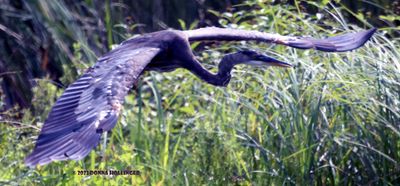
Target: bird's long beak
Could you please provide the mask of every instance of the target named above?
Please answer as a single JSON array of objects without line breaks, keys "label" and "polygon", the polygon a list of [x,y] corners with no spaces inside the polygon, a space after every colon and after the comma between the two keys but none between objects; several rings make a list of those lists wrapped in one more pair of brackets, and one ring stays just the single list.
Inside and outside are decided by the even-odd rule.
[{"label": "bird's long beak", "polygon": [[259,55],[254,58],[256,59],[246,62],[245,64],[256,66],[271,66],[286,67],[293,67],[293,65],[276,59],[265,55]]}]

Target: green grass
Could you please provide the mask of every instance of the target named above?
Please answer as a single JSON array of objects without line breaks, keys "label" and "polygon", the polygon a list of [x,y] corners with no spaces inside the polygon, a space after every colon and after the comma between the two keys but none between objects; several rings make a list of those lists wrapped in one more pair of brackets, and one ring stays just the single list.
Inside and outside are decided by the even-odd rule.
[{"label": "green grass", "polygon": [[[32,169],[24,166],[23,159],[32,149],[40,127],[55,100],[62,92],[45,79],[38,80],[38,84],[34,91],[35,116],[28,111],[22,118],[4,122],[13,112],[3,113],[0,129],[0,184],[25,185],[72,185],[79,184],[92,185],[97,184],[112,185],[116,184],[171,185],[237,185],[278,185],[287,184],[310,185],[353,185],[362,184],[395,185],[400,179],[400,127],[400,48],[399,38],[388,38],[378,32],[365,46],[355,51],[343,53],[326,53],[314,51],[304,51],[280,46],[250,43],[226,43],[195,52],[207,67],[215,68],[223,54],[235,48],[250,48],[278,56],[282,60],[293,63],[295,67],[290,69],[274,68],[262,69],[243,66],[234,69],[232,81],[227,88],[214,87],[203,82],[187,71],[181,70],[162,74],[153,72],[143,75],[140,87],[127,97],[122,116],[116,126],[108,135],[106,147],[102,143],[83,161],[63,161]],[[229,26],[286,34],[322,37],[361,28],[348,24],[339,18],[341,9],[319,7],[326,17],[322,19],[302,13],[296,7],[268,6],[259,3],[250,6],[255,10],[250,14],[245,11],[221,15],[221,22]],[[79,170],[105,170],[141,170],[141,176],[81,176],[73,173]],[[252,18],[253,13],[261,16]],[[107,34],[108,42],[113,40]]]}]

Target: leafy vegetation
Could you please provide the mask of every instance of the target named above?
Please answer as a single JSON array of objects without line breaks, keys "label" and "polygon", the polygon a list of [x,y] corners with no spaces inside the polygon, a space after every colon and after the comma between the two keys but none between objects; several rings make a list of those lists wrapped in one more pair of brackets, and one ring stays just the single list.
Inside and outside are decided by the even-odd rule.
[{"label": "leafy vegetation", "polygon": [[[393,185],[399,181],[400,169],[400,48],[399,38],[387,36],[396,28],[387,28],[378,33],[363,47],[355,51],[343,53],[324,53],[316,51],[304,51],[280,46],[247,42],[233,43],[212,43],[207,46],[197,43],[193,44],[196,54],[207,68],[215,68],[223,55],[228,52],[244,48],[250,48],[275,56],[284,61],[290,62],[296,66],[290,69],[258,69],[245,66],[234,69],[232,81],[227,88],[214,87],[203,82],[187,71],[181,70],[162,74],[153,72],[144,74],[140,86],[127,97],[122,116],[113,131],[107,135],[105,146],[103,142],[82,161],[64,161],[30,169],[24,166],[23,159],[32,149],[37,135],[53,103],[63,91],[52,82],[50,77],[37,79],[33,91],[33,109],[25,109],[22,116],[11,110],[2,113],[0,127],[0,183],[15,185],[85,184],[89,185],[100,184],[193,185],[202,184],[261,185],[282,184],[317,185],[380,184]],[[307,14],[297,6],[272,4],[259,1],[249,1],[236,7],[235,11],[222,13],[211,11],[223,26],[291,35],[311,35],[317,37],[333,36],[339,33],[368,28],[370,24],[360,27],[347,23],[341,13],[349,13],[349,9],[333,6],[326,1],[307,4],[317,10],[317,14]],[[61,24],[49,20],[56,11],[58,16],[67,16],[68,10],[58,3],[47,3],[48,16],[42,19],[52,31],[47,34],[61,40],[65,35],[75,39],[71,53],[72,62],[63,63],[63,83],[68,84],[78,77],[84,69],[95,62],[97,51],[92,51],[85,34],[79,34],[83,25],[73,25],[67,20]],[[107,46],[115,41],[113,37],[130,37],[130,30],[123,30],[127,25],[122,22],[106,23]],[[84,176],[76,174],[81,170],[139,170],[141,175],[102,176],[98,175]],[[60,41],[56,52],[62,53],[64,42]],[[182,27],[197,26],[181,20]],[[364,17],[358,16],[359,22],[367,23]],[[396,19],[400,16],[389,15]],[[41,4],[39,10],[46,6]]]}]

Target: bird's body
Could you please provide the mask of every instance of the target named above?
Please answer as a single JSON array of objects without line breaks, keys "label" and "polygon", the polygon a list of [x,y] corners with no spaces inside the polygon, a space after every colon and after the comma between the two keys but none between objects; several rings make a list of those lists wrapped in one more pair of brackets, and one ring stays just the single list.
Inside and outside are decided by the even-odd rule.
[{"label": "bird's body", "polygon": [[69,159],[78,160],[86,156],[98,143],[103,132],[111,130],[116,124],[125,97],[143,72],[147,70],[166,71],[171,71],[177,68],[185,68],[206,82],[218,86],[226,86],[229,82],[231,76],[230,72],[234,66],[240,64],[278,66],[288,67],[292,65],[252,51],[241,51],[224,56],[219,65],[219,71],[215,74],[211,73],[202,67],[193,54],[190,47],[190,42],[194,41],[213,40],[219,41],[224,40],[250,40],[275,43],[303,49],[313,48],[317,50],[332,52],[339,52],[352,50],[361,46],[370,38],[375,31],[374,29],[357,33],[353,33],[320,40],[309,38],[297,38],[264,33],[260,32],[217,28],[213,27],[188,31],[168,30],[151,33],[126,40],[115,49],[101,57],[95,65],[87,70],[80,78],[68,87],[53,107],[42,129],[33,152],[24,160],[28,166],[43,165],[56,160],[65,160]]}]

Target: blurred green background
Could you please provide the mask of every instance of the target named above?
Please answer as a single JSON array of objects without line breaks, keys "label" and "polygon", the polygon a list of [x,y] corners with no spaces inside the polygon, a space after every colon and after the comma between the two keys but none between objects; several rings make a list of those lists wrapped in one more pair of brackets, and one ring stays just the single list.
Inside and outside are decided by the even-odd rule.
[{"label": "blurred green background", "polygon": [[[396,0],[321,1],[203,0],[172,0],[98,1],[94,0],[78,1],[40,1],[0,0],[0,137],[0,184],[24,185],[41,184],[138,184],[154,185],[199,184],[267,185],[271,184],[330,185],[384,184],[393,185],[400,181],[399,151],[400,143],[400,61],[399,42],[400,2]],[[191,29],[206,26],[214,26],[238,28],[290,35],[300,35],[324,37],[378,26],[379,31],[366,46],[355,51],[338,54],[298,50],[279,46],[247,42],[231,43],[212,43],[193,45],[196,54],[207,68],[214,70],[223,54],[242,48],[250,48],[273,55],[296,66],[292,69],[260,69],[240,67],[234,71],[231,84],[226,88],[218,88],[206,84],[184,70],[161,74],[152,72],[145,74],[138,89],[128,96],[122,116],[116,127],[109,136],[107,147],[100,146],[81,162],[70,161],[55,163],[35,169],[29,169],[23,165],[23,158],[32,150],[35,140],[51,106],[67,86],[115,45],[134,35],[170,28],[179,29]],[[141,170],[142,176],[78,176],[73,171],[85,169]]]}]

